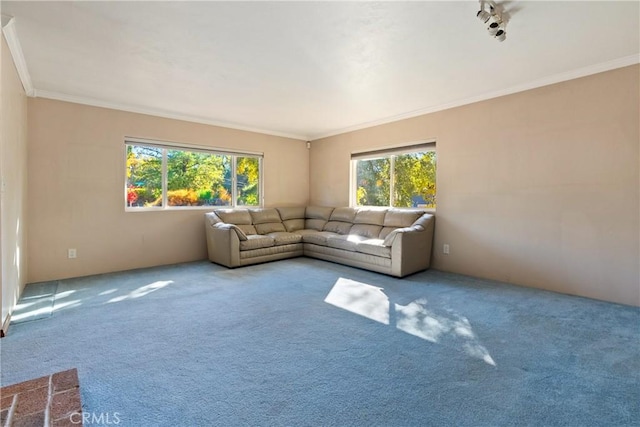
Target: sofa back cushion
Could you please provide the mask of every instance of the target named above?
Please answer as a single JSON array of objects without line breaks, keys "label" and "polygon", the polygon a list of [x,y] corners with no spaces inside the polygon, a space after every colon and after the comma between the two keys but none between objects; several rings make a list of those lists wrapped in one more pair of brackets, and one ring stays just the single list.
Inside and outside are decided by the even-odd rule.
[{"label": "sofa back cushion", "polygon": [[305,210],[306,210],[304,206],[300,207],[282,207],[276,208],[280,215],[280,217],[283,221],[295,219],[305,219]]},{"label": "sofa back cushion", "polygon": [[427,228],[428,228],[430,222],[434,221],[434,217],[435,218],[433,214],[424,214],[416,220],[412,225],[412,226],[421,231]]},{"label": "sofa back cushion", "polygon": [[223,222],[228,223],[239,225],[248,225],[252,224],[252,219],[249,213],[248,209],[219,209],[214,212],[219,216]]},{"label": "sofa back cushion", "polygon": [[353,221],[356,215],[356,209],[349,207],[338,207],[333,210],[330,217],[328,222],[323,226],[323,231],[327,231],[336,233],[344,235],[349,233],[353,225]]},{"label": "sofa back cushion", "polygon": [[311,206],[306,208],[305,213],[305,229],[311,229],[319,231],[323,231],[323,229],[330,217],[334,209],[330,207],[321,207]]},{"label": "sofa back cushion", "polygon": [[369,224],[374,225],[383,226],[386,214],[389,208],[359,208],[355,216],[354,224]]},{"label": "sofa back cushion", "polygon": [[288,232],[292,232],[300,230],[305,229],[305,219],[289,219],[282,222],[284,226]]},{"label": "sofa back cushion", "polygon": [[305,207],[280,207],[275,209],[277,209],[279,213],[286,231],[291,232],[300,230],[305,228]]},{"label": "sofa back cushion", "polygon": [[322,231],[327,222],[326,220],[322,219],[306,219],[305,222],[304,228],[313,230]]},{"label": "sofa back cushion", "polygon": [[305,213],[305,219],[320,219],[328,221],[334,209],[335,208],[329,207],[323,207],[311,206],[306,208]]},{"label": "sofa back cushion", "polygon": [[252,219],[251,215],[247,209],[239,208],[233,209],[217,209],[215,212],[217,215],[223,222],[236,225],[247,235],[253,235],[258,234],[256,229],[252,224]]},{"label": "sofa back cushion", "polygon": [[249,212],[252,219],[252,224],[255,225],[259,224],[281,222],[280,216],[278,212],[275,208],[259,208],[257,209],[250,209]]},{"label": "sofa back cushion", "polygon": [[358,208],[353,221],[354,224],[349,233],[369,238],[376,239],[378,238],[383,226],[386,213],[389,208]]},{"label": "sofa back cushion", "polygon": [[350,230],[350,234],[353,234],[365,237],[371,239],[375,239],[379,238],[380,233],[382,229],[382,225],[364,224],[354,224]]},{"label": "sofa back cushion", "polygon": [[278,210],[274,208],[261,208],[257,209],[249,209],[253,224],[257,231],[257,233],[263,235],[274,232],[282,232],[287,231],[282,223]]},{"label": "sofa back cushion", "polygon": [[417,219],[425,213],[424,211],[420,210],[413,210],[397,209],[391,208],[387,210],[383,223],[384,227],[408,227],[412,225]]},{"label": "sofa back cushion", "polygon": [[285,226],[280,222],[275,222],[273,223],[256,224],[255,227],[258,233],[259,234],[264,235],[275,232],[285,232],[286,230]]},{"label": "sofa back cushion", "polygon": [[324,226],[322,231],[332,232],[344,235],[349,234],[351,229],[353,225],[352,222],[334,221],[328,221]]},{"label": "sofa back cushion", "polygon": [[339,207],[334,209],[330,216],[329,221],[334,221],[347,222],[353,224],[357,212],[355,208],[347,207]]}]

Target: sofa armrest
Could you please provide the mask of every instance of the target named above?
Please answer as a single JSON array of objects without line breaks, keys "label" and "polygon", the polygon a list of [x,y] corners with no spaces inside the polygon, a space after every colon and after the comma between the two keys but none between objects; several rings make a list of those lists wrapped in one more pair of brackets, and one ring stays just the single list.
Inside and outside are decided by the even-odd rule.
[{"label": "sofa armrest", "polygon": [[409,274],[424,270],[430,267],[433,239],[435,217],[430,214],[425,214],[410,227],[394,230],[395,235],[393,239],[391,247],[392,269],[392,274],[399,277],[403,277]]},{"label": "sofa armrest", "polygon": [[240,240],[238,232],[240,230],[232,224],[220,223],[211,224],[209,221],[205,221],[206,236],[208,255],[210,261],[229,267],[235,267],[240,266],[240,259],[239,252]]},{"label": "sofa armrest", "polygon": [[238,238],[240,241],[244,241],[248,240],[248,238],[244,231],[239,227],[237,225],[226,223],[217,223],[213,225],[213,227],[222,230],[233,230],[237,234]]},{"label": "sofa armrest", "polygon": [[214,212],[209,212],[205,213],[205,219],[208,224],[212,225],[223,222],[221,218]]},{"label": "sofa armrest", "polygon": [[414,232],[419,232],[423,230],[422,228],[418,228],[411,226],[413,227],[408,227],[398,228],[390,232],[385,238],[383,242],[383,246],[391,247],[395,241],[398,235],[403,233]]}]

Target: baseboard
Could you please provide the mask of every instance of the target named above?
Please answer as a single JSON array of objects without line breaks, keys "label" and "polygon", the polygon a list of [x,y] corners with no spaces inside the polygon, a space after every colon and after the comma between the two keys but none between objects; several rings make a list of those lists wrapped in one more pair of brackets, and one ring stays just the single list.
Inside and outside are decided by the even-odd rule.
[{"label": "baseboard", "polygon": [[8,331],[9,326],[11,319],[11,313],[9,313],[6,318],[2,325],[2,327],[0,330],[0,338],[4,338],[6,335]]}]

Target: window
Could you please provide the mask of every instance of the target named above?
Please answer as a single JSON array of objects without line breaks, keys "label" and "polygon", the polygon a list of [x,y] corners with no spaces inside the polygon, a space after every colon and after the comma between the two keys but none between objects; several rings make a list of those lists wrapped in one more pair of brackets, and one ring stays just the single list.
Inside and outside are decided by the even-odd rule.
[{"label": "window", "polygon": [[126,148],[126,178],[125,205],[128,210],[136,210],[146,208],[162,209],[183,207],[240,206],[259,206],[261,199],[261,185],[262,155],[226,152],[164,145],[160,143],[134,140],[126,140],[125,144]]},{"label": "window", "polygon": [[436,159],[435,142],[418,144],[405,147],[372,151],[352,154],[352,177],[351,192],[352,206],[380,206],[436,208]]}]

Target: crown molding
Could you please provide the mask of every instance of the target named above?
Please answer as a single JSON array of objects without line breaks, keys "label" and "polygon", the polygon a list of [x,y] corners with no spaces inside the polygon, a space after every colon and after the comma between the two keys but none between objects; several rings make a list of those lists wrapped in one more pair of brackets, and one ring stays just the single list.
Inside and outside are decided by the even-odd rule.
[{"label": "crown molding", "polygon": [[[329,132],[312,135],[295,134],[251,127],[194,116],[179,114],[158,109],[111,102],[90,98],[43,90],[36,90],[33,86],[18,38],[15,26],[15,18],[10,17],[7,23],[2,29],[19,76],[27,96],[44,98],[92,106],[160,117],[268,135],[306,141],[313,141],[367,128],[403,120],[516,93],[595,74],[640,63],[640,53],[554,75],[509,88],[430,107],[334,130]],[[3,14],[3,23],[7,16]]]},{"label": "crown molding", "polygon": [[71,95],[57,92],[42,90],[37,90],[37,97],[97,107],[129,112],[196,123],[238,130],[262,134],[299,140],[308,141],[308,136],[251,127],[227,122],[218,121],[196,116],[184,115],[153,108],[128,105],[128,104],[110,102],[91,98]]},{"label": "crown molding", "polygon": [[561,73],[509,88],[455,101],[450,103],[429,107],[378,120],[363,123],[322,134],[313,135],[310,139],[312,141],[376,126],[390,123],[457,107],[512,94],[583,77],[633,65],[640,63],[640,54],[632,55],[574,70],[569,72]]},{"label": "crown molding", "polygon": [[6,40],[18,74],[24,89],[27,96],[32,97],[36,97],[36,91],[31,80],[21,46],[19,42],[15,25],[15,18],[11,17],[6,25],[2,29],[4,35]]}]

